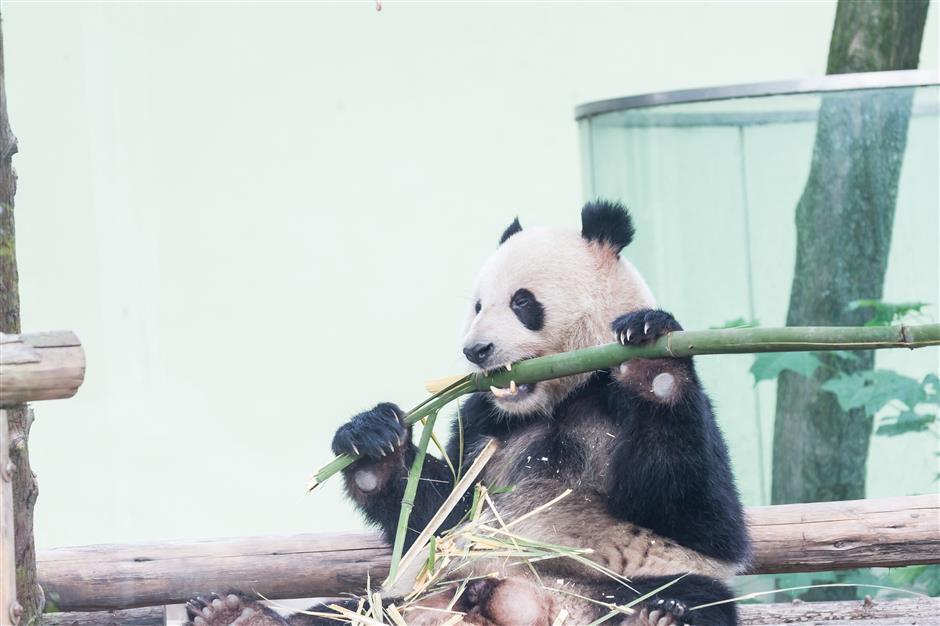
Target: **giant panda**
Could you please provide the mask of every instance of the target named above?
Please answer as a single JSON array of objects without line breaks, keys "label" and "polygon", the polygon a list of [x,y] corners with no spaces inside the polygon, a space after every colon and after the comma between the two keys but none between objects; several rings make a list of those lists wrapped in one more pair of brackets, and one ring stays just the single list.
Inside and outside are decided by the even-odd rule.
[{"label": "giant panda", "polygon": [[[588,557],[630,581],[628,585],[567,558],[539,561],[537,571],[568,588],[566,593],[537,584],[526,567],[497,561],[480,567],[478,574],[496,571],[498,576],[481,577],[467,587],[454,608],[465,612],[464,623],[480,626],[551,626],[562,608],[569,614],[565,624],[589,624],[610,611],[584,598],[622,605],[671,583],[611,623],[638,626],[731,626],[738,623],[728,580],[748,565],[750,549],[741,502],[733,480],[726,446],[691,359],[633,359],[614,369],[473,394],[461,406],[463,457],[468,464],[491,437],[500,445],[478,480],[489,486],[511,487],[493,495],[497,508],[506,520],[529,511],[569,488],[571,495],[513,528],[518,535],[552,544],[592,549]],[[658,309],[643,276],[619,254],[633,240],[634,228],[628,211],[619,203],[596,201],[582,207],[580,232],[545,228],[523,229],[517,219],[503,232],[497,248],[478,273],[465,326],[463,353],[473,371],[492,371],[524,359],[616,341],[641,346],[681,327],[671,314]],[[394,540],[407,474],[416,451],[403,411],[393,403],[383,403],[355,416],[335,433],[332,451],[363,456],[343,472],[347,493],[390,542]],[[242,594],[196,598],[188,605],[194,624],[250,626],[336,624],[299,613],[285,620]],[[448,496],[454,480],[445,462],[428,455],[410,519],[406,550]],[[410,625],[439,624],[451,616],[434,610],[435,598],[429,598],[428,608],[404,615]],[[441,528],[458,525],[471,504],[468,493]],[[458,458],[461,438],[455,425],[447,448],[450,458]]]}]

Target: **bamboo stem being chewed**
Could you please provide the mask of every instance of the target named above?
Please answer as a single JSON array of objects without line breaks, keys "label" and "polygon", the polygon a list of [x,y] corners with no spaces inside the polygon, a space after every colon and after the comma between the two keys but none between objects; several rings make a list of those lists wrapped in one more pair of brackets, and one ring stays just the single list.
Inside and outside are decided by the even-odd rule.
[{"label": "bamboo stem being chewed", "polygon": [[[506,387],[513,381],[517,384],[531,383],[615,367],[633,358],[679,358],[715,354],[886,349],[891,348],[917,348],[940,345],[940,323],[883,327],[797,327],[724,329],[672,332],[647,345],[636,346],[614,343],[529,359],[512,365],[512,370],[501,369],[495,372],[474,374],[458,379],[411,411],[405,419],[411,425],[464,394],[489,390],[491,386]],[[311,490],[359,458],[342,454],[317,472],[307,487]]]}]

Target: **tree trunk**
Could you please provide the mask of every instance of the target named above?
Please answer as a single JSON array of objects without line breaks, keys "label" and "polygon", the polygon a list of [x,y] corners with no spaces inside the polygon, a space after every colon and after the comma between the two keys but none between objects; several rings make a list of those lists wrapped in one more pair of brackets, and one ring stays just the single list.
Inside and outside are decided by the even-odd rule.
[{"label": "tree trunk", "polygon": [[[847,312],[847,304],[856,299],[881,297],[891,238],[900,169],[906,145],[911,99],[910,90],[866,94],[863,98],[840,93],[824,97],[821,105],[810,173],[796,210],[797,250],[787,325],[857,325],[865,322],[863,311]],[[820,392],[819,386],[838,372],[872,368],[873,352],[861,352],[856,361],[846,361],[833,355],[822,355],[824,365],[811,380],[786,370],[779,378],[774,433],[772,496],[773,504],[856,499],[864,498],[867,460],[872,421],[860,411],[842,412],[833,394]],[[839,0],[832,36],[827,74],[916,68],[929,0]]]},{"label": "tree trunk", "polygon": [[[27,441],[33,413],[25,404],[8,408],[11,447],[10,458],[16,468],[13,477],[14,522],[17,599],[22,609],[20,623],[30,625],[40,624],[44,601],[41,589],[37,584],[33,530],[33,511],[38,492],[38,486],[29,464]],[[17,265],[15,252],[14,197],[16,189],[16,176],[12,166],[12,157],[17,151],[17,143],[9,124],[6,101],[2,30],[0,30],[0,331],[7,333],[20,333],[20,314]],[[5,613],[9,607],[0,607]]]},{"label": "tree trunk", "polygon": [[[891,239],[900,169],[906,146],[911,100],[911,90],[879,91],[857,96],[836,93],[822,98],[809,177],[796,209],[797,248],[787,325],[859,325],[866,321],[864,312],[846,310],[853,299],[881,299]],[[773,504],[864,499],[872,419],[861,410],[842,411],[834,395],[820,391],[821,384],[840,373],[873,368],[874,354],[870,352],[857,352],[857,360],[844,360],[832,354],[821,355],[822,365],[811,379],[785,370],[778,379],[773,448],[772,499]],[[838,0],[827,65],[827,74],[910,69],[917,67],[929,0]],[[855,589],[814,589],[815,599],[843,599],[855,597]],[[844,579],[843,571],[834,580]]]}]

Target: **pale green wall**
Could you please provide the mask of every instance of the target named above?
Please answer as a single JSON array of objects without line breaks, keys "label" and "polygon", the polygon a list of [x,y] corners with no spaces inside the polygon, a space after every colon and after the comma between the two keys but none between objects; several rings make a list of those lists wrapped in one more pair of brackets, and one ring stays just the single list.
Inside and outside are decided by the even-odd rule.
[{"label": "pale green wall", "polygon": [[[580,161],[573,107],[584,101],[655,90],[817,75],[823,72],[833,3],[427,4],[337,4],[32,4],[5,2],[2,8],[10,118],[20,142],[17,218],[25,329],[75,329],[89,354],[86,384],[73,400],[38,405],[31,449],[41,485],[36,532],[40,547],[82,543],[339,529],[360,524],[334,484],[312,498],[302,494],[307,473],[327,460],[330,434],[348,415],[381,399],[410,404],[423,397],[422,380],[462,370],[457,334],[471,277],[513,214],[524,222],[575,225],[581,200]],[[932,6],[924,65],[937,68],[937,10]]]}]

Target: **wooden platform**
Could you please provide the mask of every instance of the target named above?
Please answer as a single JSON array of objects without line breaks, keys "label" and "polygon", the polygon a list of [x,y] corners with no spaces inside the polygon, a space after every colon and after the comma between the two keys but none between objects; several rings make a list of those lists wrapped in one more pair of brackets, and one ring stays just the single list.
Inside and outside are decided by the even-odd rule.
[{"label": "wooden platform", "polygon": [[[940,626],[940,598],[917,598],[913,599],[882,601],[870,603],[856,601],[772,604],[752,604],[740,606],[740,626],[775,626],[787,624],[810,626]],[[166,612],[163,607],[145,608],[104,612],[47,614],[43,622],[48,626],[164,626]]]}]

